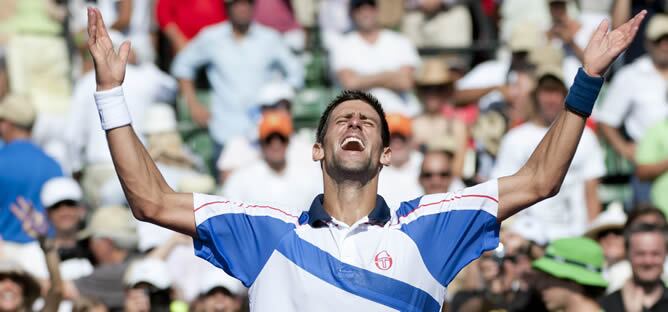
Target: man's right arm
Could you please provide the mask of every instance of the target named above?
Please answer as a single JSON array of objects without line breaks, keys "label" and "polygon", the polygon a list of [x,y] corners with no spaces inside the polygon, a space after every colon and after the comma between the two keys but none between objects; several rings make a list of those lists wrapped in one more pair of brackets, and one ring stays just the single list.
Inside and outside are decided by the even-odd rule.
[{"label": "man's right arm", "polygon": [[[118,53],[115,52],[105,28],[101,14],[95,9],[88,9],[88,16],[89,48],[94,58],[97,88],[96,99],[107,138],[113,161],[123,189],[131,209],[135,217],[140,220],[149,222],[192,236],[196,236],[196,230],[193,209],[193,194],[176,193],[167,184],[153,161],[128,122],[116,122],[128,117],[118,116],[118,110],[110,106],[125,107],[124,99],[120,87],[123,81],[130,47],[129,42],[123,43]],[[108,114],[104,114],[105,109]]]}]

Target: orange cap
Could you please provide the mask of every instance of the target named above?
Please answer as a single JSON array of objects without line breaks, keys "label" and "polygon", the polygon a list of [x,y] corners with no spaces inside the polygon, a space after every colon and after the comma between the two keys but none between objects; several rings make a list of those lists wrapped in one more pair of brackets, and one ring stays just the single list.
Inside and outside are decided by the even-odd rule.
[{"label": "orange cap", "polygon": [[412,123],[411,119],[401,114],[395,113],[391,113],[386,115],[386,119],[388,123],[390,134],[397,134],[402,135],[405,137],[412,137]]},{"label": "orange cap", "polygon": [[262,140],[266,139],[269,135],[276,133],[286,137],[290,137],[293,131],[292,119],[290,115],[284,112],[276,111],[270,111],[264,113],[260,122],[259,129],[259,138]]}]

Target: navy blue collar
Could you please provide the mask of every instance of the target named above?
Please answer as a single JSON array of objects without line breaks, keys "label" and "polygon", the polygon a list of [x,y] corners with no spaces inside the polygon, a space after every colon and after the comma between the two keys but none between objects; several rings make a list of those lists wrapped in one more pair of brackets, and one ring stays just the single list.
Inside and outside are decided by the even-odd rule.
[{"label": "navy blue collar", "polygon": [[[316,227],[323,225],[332,220],[332,217],[325,211],[323,204],[324,194],[319,194],[314,199],[308,212],[308,222],[311,226]],[[391,219],[390,210],[385,201],[380,195],[377,195],[376,201],[376,205],[372,211],[368,214],[368,223],[375,225],[384,225]]]}]

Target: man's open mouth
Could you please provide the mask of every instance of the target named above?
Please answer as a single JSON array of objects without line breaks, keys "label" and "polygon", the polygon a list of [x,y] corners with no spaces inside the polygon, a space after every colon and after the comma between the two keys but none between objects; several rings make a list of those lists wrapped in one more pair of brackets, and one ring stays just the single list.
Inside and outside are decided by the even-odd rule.
[{"label": "man's open mouth", "polygon": [[363,142],[360,138],[352,136],[351,136],[344,139],[341,145],[341,149],[348,151],[363,151],[365,147],[364,143]]}]

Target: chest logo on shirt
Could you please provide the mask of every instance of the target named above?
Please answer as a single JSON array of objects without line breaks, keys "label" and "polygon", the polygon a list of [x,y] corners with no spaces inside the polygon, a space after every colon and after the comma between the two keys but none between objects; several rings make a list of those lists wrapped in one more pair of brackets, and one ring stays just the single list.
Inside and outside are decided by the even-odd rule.
[{"label": "chest logo on shirt", "polygon": [[374,259],[376,267],[381,270],[388,270],[392,267],[393,261],[392,257],[391,257],[387,251],[383,250],[376,255]]}]

